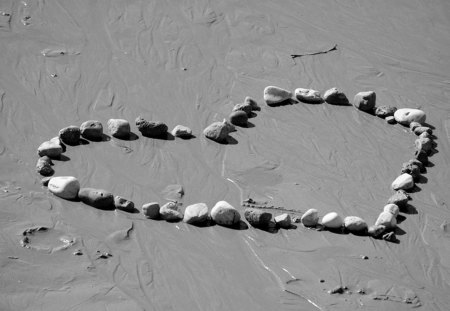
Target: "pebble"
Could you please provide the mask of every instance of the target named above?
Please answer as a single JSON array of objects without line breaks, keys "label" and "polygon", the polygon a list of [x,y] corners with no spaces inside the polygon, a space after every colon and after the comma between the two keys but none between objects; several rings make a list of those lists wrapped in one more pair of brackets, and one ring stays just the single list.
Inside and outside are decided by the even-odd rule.
[{"label": "pebble", "polygon": [[182,220],[184,216],[183,215],[178,209],[178,203],[173,201],[167,203],[162,206],[161,207],[159,211],[161,218],[165,220],[170,222],[174,222]]},{"label": "pebble", "polygon": [[313,208],[308,210],[302,215],[301,219],[301,223],[306,227],[316,227],[319,222],[318,210]]},{"label": "pebble", "polygon": [[201,224],[207,221],[208,217],[208,206],[204,203],[197,203],[188,206],[185,208],[183,221],[189,224]]},{"label": "pebble", "polygon": [[239,103],[241,104],[237,104],[233,107],[232,112],[242,111],[246,113],[247,116],[250,116],[252,113],[253,109],[251,105],[243,103]]},{"label": "pebble", "polygon": [[414,158],[420,162],[421,162],[423,166],[427,165],[428,163],[429,162],[427,153],[422,150],[416,150],[414,154]]},{"label": "pebble", "polygon": [[385,118],[385,121],[389,124],[395,124],[397,123],[394,117],[393,116],[389,116]]},{"label": "pebble", "polygon": [[81,131],[79,127],[77,126],[69,126],[64,128],[59,131],[59,137],[62,142],[68,145],[74,146],[79,144],[80,139],[81,135]]},{"label": "pebble", "polygon": [[103,127],[101,122],[96,120],[89,120],[84,122],[83,122],[80,127],[81,135],[82,137],[92,141],[101,141],[103,138]]},{"label": "pebble", "polygon": [[115,196],[114,199],[114,205],[116,209],[131,213],[135,211],[134,203],[131,201],[124,198],[120,196]]},{"label": "pebble", "polygon": [[231,132],[235,131],[235,126],[230,123],[224,119],[222,122],[215,122],[205,128],[203,132],[206,137],[214,141],[219,142],[225,142],[228,136]]},{"label": "pebble", "polygon": [[[38,148],[37,152],[40,157],[47,156],[51,158],[55,159],[60,157],[63,151],[63,149],[60,143],[55,140],[49,140],[51,141],[46,141],[41,144]],[[58,140],[59,142],[59,137]]]},{"label": "pebble", "polygon": [[280,227],[285,229],[289,229],[292,225],[292,220],[290,215],[286,213],[279,215],[274,218],[275,223]]},{"label": "pebble", "polygon": [[148,218],[153,219],[159,219],[160,217],[160,207],[159,203],[155,202],[150,202],[152,203],[147,203],[142,206],[142,211],[144,215]]},{"label": "pebble", "polygon": [[115,209],[114,200],[114,195],[107,191],[102,189],[88,188],[80,188],[78,195],[79,199],[85,204],[100,209],[110,210]]},{"label": "pebble", "polygon": [[409,159],[409,163],[416,165],[419,167],[421,173],[425,172],[425,168],[423,164],[419,160],[415,159],[411,159],[410,161]]},{"label": "pebble", "polygon": [[130,127],[130,123],[126,120],[122,119],[109,119],[107,123],[107,125],[109,132],[113,137],[125,139],[129,138],[131,133]]},{"label": "pebble", "polygon": [[393,190],[399,190],[401,189],[406,190],[410,189],[414,187],[414,181],[412,175],[411,175],[407,173],[403,173],[394,180],[391,186]]},{"label": "pebble", "polygon": [[264,90],[264,99],[267,105],[275,105],[287,100],[291,98],[293,93],[289,91],[275,86],[267,86]]},{"label": "pebble", "polygon": [[388,212],[394,215],[394,217],[397,217],[399,214],[399,208],[396,204],[392,204],[392,203],[384,206],[383,210],[384,212]]},{"label": "pebble", "polygon": [[412,121],[409,125],[410,130],[411,130],[413,133],[415,129],[421,126],[422,125],[418,122],[413,121],[413,123]]},{"label": "pebble", "polygon": [[387,202],[389,204],[394,204],[398,206],[399,207],[405,207],[410,199],[410,196],[403,190],[399,190],[389,198]]},{"label": "pebble", "polygon": [[386,230],[386,226],[382,225],[373,225],[368,228],[368,235],[376,238],[381,236]]},{"label": "pebble", "polygon": [[397,226],[397,222],[396,217],[390,212],[388,211],[384,211],[380,213],[375,223],[375,226],[380,225],[382,225],[386,227],[386,229],[392,229],[396,227]]},{"label": "pebble", "polygon": [[366,232],[368,227],[366,222],[361,218],[356,216],[349,216],[345,217],[343,222],[346,229],[351,232],[358,233],[362,233]]},{"label": "pebble", "polygon": [[242,111],[235,111],[230,114],[229,119],[231,124],[239,126],[247,126],[248,122],[248,116],[246,112]]},{"label": "pebble", "polygon": [[297,88],[294,92],[295,97],[300,101],[308,103],[315,103],[322,102],[323,100],[319,91],[313,90],[314,89]]},{"label": "pebble", "polygon": [[176,137],[185,138],[191,138],[192,136],[192,131],[189,127],[181,125],[178,125],[174,127],[174,128],[171,132],[172,135]]},{"label": "pebble", "polygon": [[164,123],[159,121],[148,121],[139,116],[139,117],[136,118],[135,123],[138,129],[141,133],[143,136],[150,137],[160,137],[166,134],[168,130],[168,126]]},{"label": "pebble", "polygon": [[272,219],[272,214],[263,210],[255,208],[246,208],[244,212],[245,219],[253,226],[256,227],[268,227],[270,222]]},{"label": "pebble", "polygon": [[325,101],[329,104],[336,105],[345,105],[349,104],[349,101],[345,94],[336,88],[331,88],[325,92],[323,97]]},{"label": "pebble", "polygon": [[54,174],[54,171],[52,167],[53,164],[49,156],[44,156],[40,158],[39,158],[37,162],[36,167],[37,172],[43,176],[50,176]]},{"label": "pebble", "polygon": [[341,217],[335,212],[331,212],[323,216],[322,221],[322,225],[327,228],[333,229],[337,229],[342,227],[344,223]]},{"label": "pebble", "polygon": [[376,98],[376,93],[373,91],[367,91],[363,92],[360,92],[355,95],[353,101],[353,106],[358,109],[362,111],[369,112],[373,112],[374,106],[375,108]]},{"label": "pebble", "polygon": [[51,178],[52,177],[45,177],[41,179],[41,184],[45,187],[47,187],[49,182]]},{"label": "pebble", "polygon": [[419,133],[419,138],[430,138],[431,140],[431,134],[425,131],[426,132],[424,132],[420,134]]},{"label": "pebble", "polygon": [[432,135],[433,132],[431,128],[430,127],[420,126],[421,127],[416,127],[413,132],[418,136],[422,135],[424,133],[429,133],[427,134]]},{"label": "pebble", "polygon": [[51,178],[48,184],[48,188],[50,192],[59,197],[66,199],[73,199],[77,198],[80,188],[80,184],[78,180],[74,177],[70,176],[60,176]]},{"label": "pebble", "polygon": [[420,176],[420,167],[417,165],[413,163],[409,162],[406,162],[402,164],[401,174],[406,173],[411,175],[415,181],[419,180]]},{"label": "pebble", "polygon": [[215,204],[211,211],[211,217],[218,225],[227,226],[231,226],[236,224],[239,223],[239,222],[241,218],[239,212],[231,205],[228,202],[224,201],[220,201]]},{"label": "pebble", "polygon": [[[397,109],[396,107],[386,106],[379,106],[381,107],[376,107],[375,111],[375,115],[381,118],[384,118],[392,116],[393,117],[395,112]],[[395,118],[394,119],[395,121]]]},{"label": "pebble", "polygon": [[244,100],[244,105],[249,105],[251,106],[253,111],[260,111],[261,109],[261,108],[253,98],[249,96],[246,96]]},{"label": "pebble", "polygon": [[394,114],[395,120],[399,123],[403,125],[409,126],[411,122],[417,122],[421,124],[423,124],[424,123],[426,119],[426,115],[424,111],[417,109],[405,108],[401,108],[403,109],[398,109]]}]

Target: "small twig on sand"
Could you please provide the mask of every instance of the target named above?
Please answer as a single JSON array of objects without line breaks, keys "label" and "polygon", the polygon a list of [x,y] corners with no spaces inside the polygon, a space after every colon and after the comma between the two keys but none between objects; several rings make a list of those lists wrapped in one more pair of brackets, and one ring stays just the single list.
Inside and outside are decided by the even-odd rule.
[{"label": "small twig on sand", "polygon": [[336,43],[333,47],[327,50],[323,51],[316,52],[312,53],[298,54],[291,54],[291,57],[294,59],[298,57],[314,55],[325,54],[329,52],[337,50],[337,45]]}]

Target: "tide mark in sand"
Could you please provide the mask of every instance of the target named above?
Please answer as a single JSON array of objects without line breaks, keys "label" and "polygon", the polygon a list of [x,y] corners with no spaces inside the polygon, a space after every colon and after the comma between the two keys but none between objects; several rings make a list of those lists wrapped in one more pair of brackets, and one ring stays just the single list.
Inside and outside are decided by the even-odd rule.
[{"label": "tide mark in sand", "polygon": [[315,55],[324,54],[337,50],[337,45],[336,43],[333,47],[327,50],[310,53],[298,54],[291,54],[291,56],[293,59],[304,56],[310,56]]}]

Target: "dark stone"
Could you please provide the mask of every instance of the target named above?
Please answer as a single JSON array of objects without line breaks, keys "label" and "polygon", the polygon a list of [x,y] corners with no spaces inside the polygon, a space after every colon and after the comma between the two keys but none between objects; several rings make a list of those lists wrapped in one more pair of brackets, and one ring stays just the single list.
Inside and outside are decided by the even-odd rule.
[{"label": "dark stone", "polygon": [[259,209],[251,208],[246,208],[244,212],[244,215],[246,219],[250,224],[251,225],[255,227],[268,227],[270,222],[272,218],[272,214]]},{"label": "dark stone", "polygon": [[54,171],[52,167],[53,164],[51,159],[47,156],[42,156],[44,157],[39,158],[37,162],[36,167],[37,172],[43,176],[50,176],[54,174]]},{"label": "dark stone", "polygon": [[143,136],[150,137],[160,137],[167,134],[168,128],[168,126],[162,122],[158,121],[148,121],[142,118],[143,117],[138,117],[135,121],[136,126]]},{"label": "dark stone", "polygon": [[409,200],[411,200],[411,197],[403,190],[398,190],[388,199],[387,203],[390,204],[394,204],[398,206],[399,208],[403,208],[407,206]]},{"label": "dark stone", "polygon": [[386,227],[383,225],[374,225],[369,227],[367,232],[369,236],[371,236],[375,238],[377,238],[381,237],[382,234],[386,231]]},{"label": "dark stone", "polygon": [[100,121],[93,120],[89,120],[81,124],[80,128],[81,136],[92,141],[99,141],[103,139],[103,127]]},{"label": "dark stone", "polygon": [[244,111],[235,111],[231,113],[229,117],[230,123],[231,123],[238,126],[247,126],[248,122],[248,116],[246,112]]},{"label": "dark stone", "polygon": [[86,204],[99,209],[111,210],[115,209],[114,198],[113,194],[105,190],[100,189],[88,188],[81,188],[79,191],[78,196],[81,201]]},{"label": "dark stone", "polygon": [[349,101],[345,94],[336,88],[333,88],[326,91],[323,97],[325,101],[329,104],[336,105],[348,105]]},{"label": "dark stone", "polygon": [[134,203],[131,201],[119,196],[115,196],[114,199],[114,204],[115,208],[123,211],[131,213],[135,211]]},{"label": "dark stone", "polygon": [[392,116],[393,118],[395,111],[398,109],[395,107],[385,106],[375,107],[375,115],[381,118],[384,118]]},{"label": "dark stone", "polygon": [[421,127],[416,127],[413,132],[418,136],[424,133],[425,132],[426,132],[430,135],[432,135],[433,132],[431,128],[423,126],[419,126]]},{"label": "dark stone", "polygon": [[421,150],[416,150],[414,154],[414,158],[419,161],[425,166],[428,164],[428,157],[427,153]]},{"label": "dark stone", "polygon": [[416,122],[414,121],[410,123],[409,127],[412,132],[414,132],[415,129],[422,126],[419,122]]},{"label": "dark stone", "polygon": [[79,144],[81,135],[81,131],[79,127],[75,126],[70,126],[60,130],[59,135],[60,140],[68,145],[74,146]]},{"label": "dark stone", "polygon": [[254,99],[248,96],[245,99],[243,104],[246,105],[247,105],[251,106],[253,111],[260,111],[261,109],[261,108]]},{"label": "dark stone", "polygon": [[417,165],[410,162],[404,162],[402,166],[401,173],[407,173],[411,175],[416,182],[420,177],[420,167]]},{"label": "dark stone", "polygon": [[394,117],[395,116],[387,116],[385,119],[388,124],[395,124],[397,123]]}]

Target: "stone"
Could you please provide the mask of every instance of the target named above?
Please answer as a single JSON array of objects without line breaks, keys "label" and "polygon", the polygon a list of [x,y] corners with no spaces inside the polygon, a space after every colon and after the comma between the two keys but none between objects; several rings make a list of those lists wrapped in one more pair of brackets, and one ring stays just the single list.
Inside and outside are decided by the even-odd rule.
[{"label": "stone", "polygon": [[49,156],[44,156],[40,158],[39,158],[37,162],[36,167],[37,172],[43,176],[50,176],[54,174],[54,171],[52,167],[53,164]]},{"label": "stone", "polygon": [[174,127],[174,128],[171,132],[172,135],[176,137],[183,138],[190,138],[194,135],[192,135],[192,131],[189,127],[181,125],[178,125]]},{"label": "stone", "polygon": [[384,206],[383,211],[385,212],[389,212],[395,216],[393,217],[397,217],[398,216],[400,211],[399,206],[396,205],[391,203]]},{"label": "stone", "polygon": [[132,213],[135,211],[134,203],[131,201],[124,198],[120,196],[115,196],[114,199],[114,205],[116,209],[121,210],[125,212]]},{"label": "stone", "polygon": [[242,111],[246,113],[247,116],[251,116],[253,109],[249,104],[241,103],[239,104],[237,104],[233,107],[232,112]]},{"label": "stone", "polygon": [[254,99],[249,96],[246,96],[244,100],[243,106],[244,105],[248,105],[252,107],[252,111],[260,111],[261,109],[261,108]]},{"label": "stone", "polygon": [[63,149],[60,143],[55,141],[56,140],[49,140],[51,141],[46,141],[41,144],[38,148],[37,152],[40,157],[47,156],[51,158],[56,159],[60,157],[63,151]]},{"label": "stone", "polygon": [[426,117],[426,113],[421,110],[417,109],[405,108],[401,108],[403,109],[398,109],[394,114],[395,120],[399,123],[403,125],[409,126],[411,122],[417,122],[421,124],[425,123]]},{"label": "stone", "polygon": [[264,90],[264,99],[267,105],[271,106],[272,105],[276,105],[291,98],[293,93],[289,91],[275,86],[267,86]]},{"label": "stone", "polygon": [[416,150],[421,150],[427,153],[428,154],[430,154],[433,148],[433,141],[429,138],[419,138],[415,140],[415,146]]},{"label": "stone", "polygon": [[334,229],[338,229],[342,227],[344,223],[341,217],[335,212],[331,212],[323,216],[322,221],[322,225],[327,228]]},{"label": "stone", "polygon": [[78,195],[79,199],[85,204],[99,209],[110,210],[115,209],[114,200],[114,195],[106,190],[101,189],[89,188],[80,188]]},{"label": "stone", "polygon": [[397,225],[397,221],[395,216],[390,212],[382,211],[384,212],[380,213],[375,223],[376,227],[378,225],[382,225],[386,227],[386,229],[392,229],[396,227]]},{"label": "stone", "polygon": [[421,124],[417,122],[414,121],[410,123],[409,126],[410,129],[413,133],[415,129],[421,126]]},{"label": "stone", "polygon": [[79,144],[81,136],[81,131],[79,127],[75,126],[69,126],[64,128],[59,131],[59,137],[62,142],[68,145],[74,146]]},{"label": "stone", "polygon": [[416,159],[412,159],[408,161],[410,163],[418,166],[420,170],[421,173],[425,172],[425,168],[423,164],[418,160]]},{"label": "stone", "polygon": [[306,227],[314,227],[318,225],[319,221],[318,210],[313,208],[308,210],[302,215],[301,219],[301,223]]},{"label": "stone", "polygon": [[358,109],[362,111],[369,112],[373,112],[374,106],[375,108],[376,98],[376,93],[373,91],[367,91],[363,92],[360,92],[355,95],[353,101],[353,106]]},{"label": "stone", "polygon": [[198,203],[187,206],[186,208],[185,208],[183,221],[189,224],[202,224],[206,222],[208,218],[208,208],[206,204],[204,203]]},{"label": "stone", "polygon": [[54,177],[49,180],[48,187],[49,191],[55,195],[64,199],[74,199],[78,197],[78,193],[80,188],[80,184],[78,180],[74,177],[70,176],[57,176],[59,177]]},{"label": "stone", "polygon": [[[392,116],[393,117],[395,112],[397,109],[396,107],[386,106],[375,107],[375,115],[381,118],[384,118]],[[395,121],[395,118],[394,119]]]},{"label": "stone", "polygon": [[426,130],[424,133],[423,131],[420,135],[419,133],[419,138],[430,138],[430,139],[432,138],[430,132],[429,134]]},{"label": "stone", "polygon": [[248,116],[246,112],[242,111],[235,111],[231,113],[229,117],[230,123],[237,126],[241,126],[246,127],[248,123]]},{"label": "stone", "polygon": [[111,135],[111,136],[122,139],[127,139],[129,138],[131,133],[130,124],[127,120],[121,119],[109,119],[107,123],[108,130]]},{"label": "stone", "polygon": [[390,242],[397,242],[397,240],[396,236],[394,232],[389,232],[384,234],[383,235],[382,239]]},{"label": "stone", "polygon": [[81,136],[89,140],[94,141],[101,141],[103,138],[103,127],[101,122],[96,120],[89,120],[84,122],[83,122],[80,127]]},{"label": "stone", "polygon": [[235,131],[235,126],[230,123],[226,120],[225,119],[221,122],[215,122],[205,128],[203,132],[206,137],[214,141],[219,142],[225,142],[229,134],[230,133]]},{"label": "stone", "polygon": [[406,207],[406,206],[411,198],[410,197],[404,190],[398,190],[388,199],[387,203],[390,204],[394,204],[401,208]]},{"label": "stone", "polygon": [[159,211],[161,218],[167,221],[172,222],[181,221],[184,217],[182,213],[178,210],[178,203],[173,201],[167,203],[162,206],[161,207]]},{"label": "stone", "polygon": [[323,98],[328,104],[337,105],[348,105],[349,101],[345,94],[336,88],[331,88],[325,92]]},{"label": "stone", "polygon": [[268,227],[270,222],[272,219],[272,214],[263,210],[256,208],[246,208],[244,212],[245,219],[249,222],[249,224],[255,227]]},{"label": "stone", "polygon": [[142,206],[142,211],[144,215],[148,218],[153,219],[159,219],[160,217],[160,207],[159,203],[155,202],[150,202],[152,203],[147,203]]},{"label": "stone", "polygon": [[367,223],[361,218],[356,216],[348,216],[343,219],[344,226],[349,232],[358,233],[364,233],[367,231],[368,227]]},{"label": "stone", "polygon": [[141,133],[143,136],[150,137],[160,137],[166,134],[167,134],[168,128],[166,124],[162,122],[158,121],[148,121],[139,116],[139,117],[136,118],[135,123],[138,129]]},{"label": "stone", "polygon": [[420,126],[421,127],[416,127],[413,132],[418,136],[422,135],[424,133],[429,133],[427,134],[432,135],[433,132],[431,128],[430,127]]},{"label": "stone", "polygon": [[416,150],[414,154],[414,158],[422,163],[423,166],[426,166],[428,163],[429,162],[427,153],[422,150]]},{"label": "stone", "polygon": [[47,187],[49,182],[52,177],[45,177],[41,179],[41,184],[45,187]]},{"label": "stone", "polygon": [[292,222],[291,217],[289,214],[285,213],[280,215],[279,215],[274,218],[275,223],[280,227],[285,229],[289,229],[292,225]]},{"label": "stone", "polygon": [[386,227],[383,225],[373,225],[368,228],[368,235],[373,237],[378,238],[386,231]]},{"label": "stone", "polygon": [[399,190],[401,189],[406,190],[410,189],[414,187],[414,181],[412,175],[411,175],[407,173],[403,173],[394,180],[391,186],[393,190]]},{"label": "stone", "polygon": [[295,97],[300,101],[308,103],[318,103],[323,101],[320,92],[312,89],[298,88],[297,87],[294,92]]},{"label": "stone", "polygon": [[417,165],[413,163],[409,162],[406,162],[402,164],[401,174],[406,173],[411,175],[415,181],[419,180],[420,178],[420,167]]},{"label": "stone", "polygon": [[395,124],[397,123],[394,117],[393,116],[389,116],[385,118],[385,121],[389,124]]},{"label": "stone", "polygon": [[230,226],[238,224],[241,218],[239,212],[232,206],[227,202],[225,201],[218,201],[212,209],[210,215],[211,213],[211,218],[219,225],[226,226]]}]

